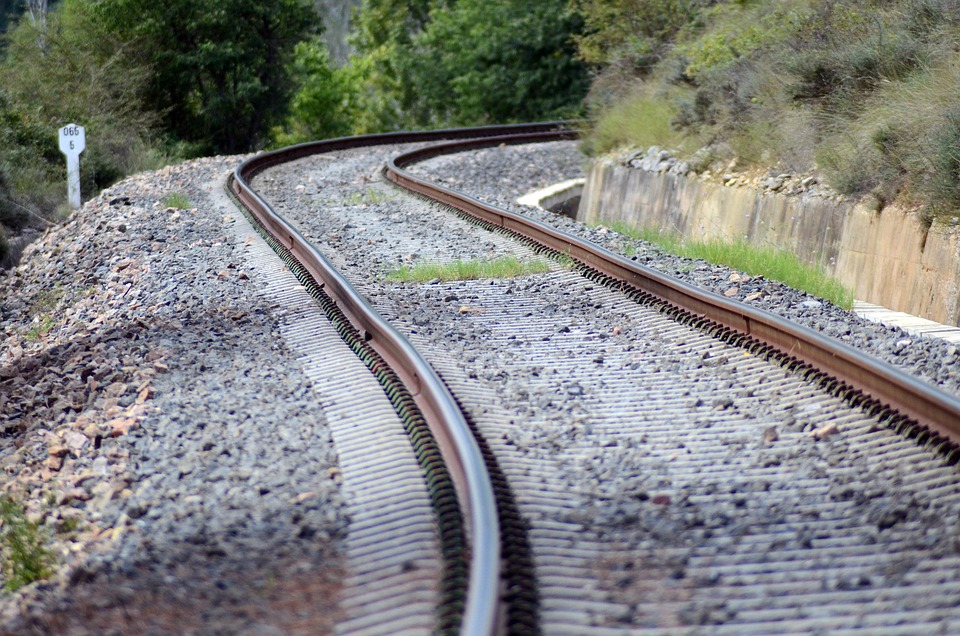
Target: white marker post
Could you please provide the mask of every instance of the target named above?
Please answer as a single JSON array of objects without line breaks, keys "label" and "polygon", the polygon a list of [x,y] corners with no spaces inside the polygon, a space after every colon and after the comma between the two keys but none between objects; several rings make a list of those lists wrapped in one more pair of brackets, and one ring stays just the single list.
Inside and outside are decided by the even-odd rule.
[{"label": "white marker post", "polygon": [[67,159],[68,187],[69,204],[75,209],[79,208],[81,204],[79,163],[79,155],[85,148],[85,133],[84,128],[75,124],[69,124],[59,129],[59,146],[62,153],[66,155]]}]

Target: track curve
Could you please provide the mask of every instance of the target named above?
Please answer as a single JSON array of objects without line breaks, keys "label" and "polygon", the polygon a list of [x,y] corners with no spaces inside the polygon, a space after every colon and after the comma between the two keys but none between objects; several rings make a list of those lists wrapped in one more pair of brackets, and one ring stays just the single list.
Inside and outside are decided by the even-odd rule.
[{"label": "track curve", "polygon": [[[463,576],[459,559],[455,556],[448,565],[445,586],[449,599],[456,606],[456,598],[463,596],[462,614],[456,610],[450,623],[459,623],[459,633],[483,635],[498,632],[507,612],[501,606],[500,584],[501,574],[500,532],[493,490],[481,451],[456,403],[437,375],[408,342],[377,314],[341,274],[290,224],[279,215],[250,186],[250,181],[258,173],[272,166],[322,152],[374,145],[469,137],[502,135],[506,131],[523,135],[548,133],[561,127],[558,123],[418,133],[397,133],[331,140],[297,146],[259,155],[241,164],[230,178],[228,188],[274,242],[273,246],[298,274],[304,284],[315,288],[315,295],[324,294],[356,333],[352,338],[373,349],[399,377],[437,442],[443,461],[437,462],[448,469],[459,494],[458,500],[437,503],[438,511],[458,507],[463,509],[467,522],[469,564],[466,568],[467,585],[462,591],[457,579]],[[384,373],[384,364],[373,362],[370,369],[377,374]],[[452,545],[443,547],[446,553],[459,552],[456,538]],[[443,475],[434,489],[445,490]],[[431,464],[425,471],[442,470]],[[462,533],[454,528],[451,533],[458,536]]]},{"label": "track curve", "polygon": [[[488,506],[471,498],[471,475],[464,464],[483,462],[461,414],[457,433],[449,433],[446,424],[433,424],[456,408],[455,402],[426,363],[400,362],[412,349],[375,315],[364,300],[292,226],[284,221],[249,187],[249,179],[266,168],[317,153],[379,144],[464,139],[407,153],[390,162],[385,171],[387,178],[403,187],[551,250],[571,257],[596,280],[629,292],[688,322],[792,368],[800,368],[828,387],[833,394],[883,416],[889,425],[943,445],[955,460],[954,443],[959,439],[960,401],[850,348],[780,318],[700,290],[542,224],[484,204],[468,196],[415,177],[404,169],[417,162],[445,153],[481,147],[572,138],[576,133],[553,122],[541,125],[372,136],[315,143],[260,155],[237,169],[229,189],[246,205],[257,210],[257,219],[275,237],[280,250],[299,262],[307,275],[335,299],[334,303],[360,336],[386,360],[395,362],[398,374],[426,417],[451,463],[457,488],[469,517],[470,553],[474,560],[492,544],[490,539],[477,541],[496,514],[480,517],[478,508]],[[462,633],[493,633],[502,627],[502,608],[498,608],[499,547],[488,554],[489,562],[470,561],[470,582],[460,625]],[[438,387],[448,398],[434,397],[433,390]],[[460,442],[475,446],[469,451],[457,447]]]},{"label": "track curve", "polygon": [[385,177],[403,188],[454,208],[466,214],[571,258],[614,283],[628,286],[689,315],[689,322],[705,321],[731,332],[730,338],[747,338],[823,373],[836,394],[855,401],[872,401],[868,408],[877,412],[885,411],[888,418],[902,426],[909,420],[919,427],[918,434],[941,437],[955,445],[960,441],[960,399],[930,386],[872,357],[778,316],[694,287],[537,221],[484,203],[469,196],[413,175],[404,168],[436,156],[503,144],[517,144],[568,138],[575,133],[558,131],[533,134],[517,134],[460,142],[451,142],[405,153],[393,159],[385,169]]}]

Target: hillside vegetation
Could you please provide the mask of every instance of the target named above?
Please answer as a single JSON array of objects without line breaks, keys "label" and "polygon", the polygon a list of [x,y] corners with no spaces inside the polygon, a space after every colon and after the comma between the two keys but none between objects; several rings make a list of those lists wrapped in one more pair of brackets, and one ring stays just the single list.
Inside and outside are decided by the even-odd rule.
[{"label": "hillside vegetation", "polygon": [[[65,162],[57,147],[56,129],[71,121],[87,128],[87,149],[81,157],[82,191],[85,199],[127,174],[193,156],[250,151],[335,136],[375,132],[591,116],[586,149],[591,152],[659,145],[684,155],[697,170],[774,169],[781,172],[814,173],[841,193],[875,196],[878,206],[894,200],[932,214],[954,215],[960,203],[960,4],[953,0],[582,0],[217,0],[24,0],[0,0],[0,11],[15,9],[0,49],[0,261],[6,234],[54,222],[66,212]],[[325,18],[335,29],[324,34]]]},{"label": "hillside vegetation", "polygon": [[952,0],[741,0],[573,0],[586,21],[586,32],[578,38],[580,56],[600,70],[588,98],[595,124],[587,147],[596,154],[622,147],[666,146],[686,156],[698,171],[760,168],[792,173],[814,173],[840,193],[873,197],[878,207],[894,201],[921,210],[927,217],[957,214],[960,198],[960,4]]}]

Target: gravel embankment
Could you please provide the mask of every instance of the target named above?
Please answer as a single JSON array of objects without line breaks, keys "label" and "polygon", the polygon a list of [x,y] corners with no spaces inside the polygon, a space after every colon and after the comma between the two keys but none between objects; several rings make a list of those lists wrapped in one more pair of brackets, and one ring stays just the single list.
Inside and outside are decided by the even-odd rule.
[{"label": "gravel embankment", "polygon": [[[278,321],[261,295],[256,272],[244,269],[243,242],[232,229],[238,214],[211,196],[240,157],[203,159],[130,178],[98,196],[27,249],[21,265],[0,275],[0,414],[0,460],[5,476],[3,494],[21,503],[51,541],[57,571],[51,579],[0,599],[2,633],[237,633],[285,633],[330,628],[341,538],[346,528],[343,499],[334,480],[336,458],[325,422],[310,405],[315,399],[310,384],[277,337]],[[163,199],[174,192],[188,196],[192,209],[164,208]]]}]

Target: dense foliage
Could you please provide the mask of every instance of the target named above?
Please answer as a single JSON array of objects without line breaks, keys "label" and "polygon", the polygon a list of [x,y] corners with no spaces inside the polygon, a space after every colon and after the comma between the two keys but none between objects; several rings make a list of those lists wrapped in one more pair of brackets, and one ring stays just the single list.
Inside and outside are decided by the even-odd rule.
[{"label": "dense foliage", "polygon": [[[88,147],[81,160],[85,197],[128,173],[190,155],[240,152],[320,138],[385,130],[496,123],[582,115],[584,106],[596,122],[586,148],[598,152],[621,146],[665,145],[686,154],[699,170],[727,170],[752,166],[818,174],[840,192],[874,196],[879,206],[893,200],[952,215],[960,205],[960,5],[952,0],[546,0],[231,0],[48,0],[46,19],[36,20],[21,0],[0,0],[0,11],[14,19],[2,43],[0,66],[0,259],[5,230],[42,225],[65,199],[64,160],[57,149],[56,128],[71,121],[86,126]],[[335,16],[340,33],[348,10],[354,9],[349,58],[341,41],[334,60],[322,35],[321,14]]]},{"label": "dense foliage", "polygon": [[88,131],[81,190],[90,193],[151,162],[149,131],[155,118],[141,107],[149,70],[134,59],[118,38],[95,19],[89,4],[80,0],[64,0],[60,9],[49,15],[43,28],[26,19],[6,38],[6,62],[0,67],[0,222],[13,229],[41,223],[66,197],[64,160],[58,149],[57,128],[69,122],[82,123]]},{"label": "dense foliage", "polygon": [[353,122],[346,109],[352,92],[350,77],[344,71],[334,68],[327,49],[319,39],[299,42],[295,48],[291,77],[299,88],[292,98],[289,115],[284,122],[273,129],[273,142],[280,147],[310,140],[349,135],[353,130]]},{"label": "dense foliage", "polygon": [[[53,220],[65,201],[65,166],[57,146],[56,129],[71,121],[87,128],[87,149],[81,157],[82,192],[85,198],[124,175],[182,157],[214,153],[236,153],[319,138],[384,130],[531,120],[576,115],[590,83],[586,63],[576,58],[573,38],[582,32],[582,17],[570,11],[567,0],[546,0],[533,6],[520,0],[243,0],[31,0],[32,12],[22,0],[0,0],[0,11],[12,17],[2,44],[0,66],[0,261],[4,247],[4,227],[15,232],[26,225],[41,226]],[[340,63],[332,59],[322,34],[321,13],[335,18],[339,32],[349,9],[356,9],[350,39],[354,51],[345,65],[345,42],[335,47]]]},{"label": "dense foliage", "polygon": [[585,32],[576,38],[581,57],[589,63],[601,65],[626,64],[636,71],[642,73],[662,58],[677,35],[681,30],[697,23],[703,10],[715,0],[572,0],[573,9],[587,22]]},{"label": "dense foliage", "polygon": [[3,234],[29,225],[41,227],[54,219],[65,202],[65,161],[58,148],[57,128],[72,121],[86,127],[88,147],[81,157],[81,190],[86,198],[126,174],[159,165],[168,159],[199,154],[247,151],[268,144],[271,128],[284,120],[294,88],[294,52],[297,45],[319,31],[319,18],[308,0],[220,0],[155,3],[141,0],[62,0],[39,21],[28,11],[6,35],[0,67],[0,261],[4,250]]},{"label": "dense foliage", "polygon": [[311,2],[305,0],[170,0],[160,3],[153,0],[97,0],[94,4],[97,15],[110,30],[138,49],[144,62],[152,69],[147,90],[147,101],[162,115],[164,130],[179,140],[191,143],[200,152],[240,152],[263,145],[271,126],[281,121],[294,88],[290,70],[295,45],[316,32],[320,24]]},{"label": "dense foliage", "polygon": [[[3,230],[42,225],[65,199],[64,160],[57,149],[56,128],[71,121],[86,126],[88,147],[81,160],[85,197],[127,173],[196,154],[240,152],[318,138],[396,129],[482,124],[582,115],[584,104],[596,123],[586,148],[597,152],[623,145],[665,145],[687,154],[699,170],[753,166],[818,173],[839,191],[923,205],[932,212],[953,213],[960,203],[960,5],[950,0],[621,0],[361,0],[49,0],[45,19],[37,21],[21,1],[0,0],[0,10],[16,19],[4,38],[0,63],[0,258],[3,250]],[[322,36],[321,13],[337,17],[338,33],[350,8],[354,9],[348,60],[342,41],[333,60]]]},{"label": "dense foliage", "polygon": [[589,85],[587,68],[575,59],[572,36],[580,30],[581,22],[567,11],[566,0],[544,0],[534,3],[512,0],[460,0],[450,11],[438,12],[417,42],[418,48],[409,59],[413,85],[422,88],[416,112],[425,126],[434,123],[462,125],[527,121],[576,115]]},{"label": "dense foliage", "polygon": [[568,0],[547,0],[534,4],[520,0],[418,0],[412,3],[395,0],[365,0],[357,17],[353,39],[357,52],[351,61],[357,87],[357,128],[364,131],[509,122],[576,115],[590,82],[586,65],[575,58],[572,37],[580,32],[582,21],[568,10]]}]

